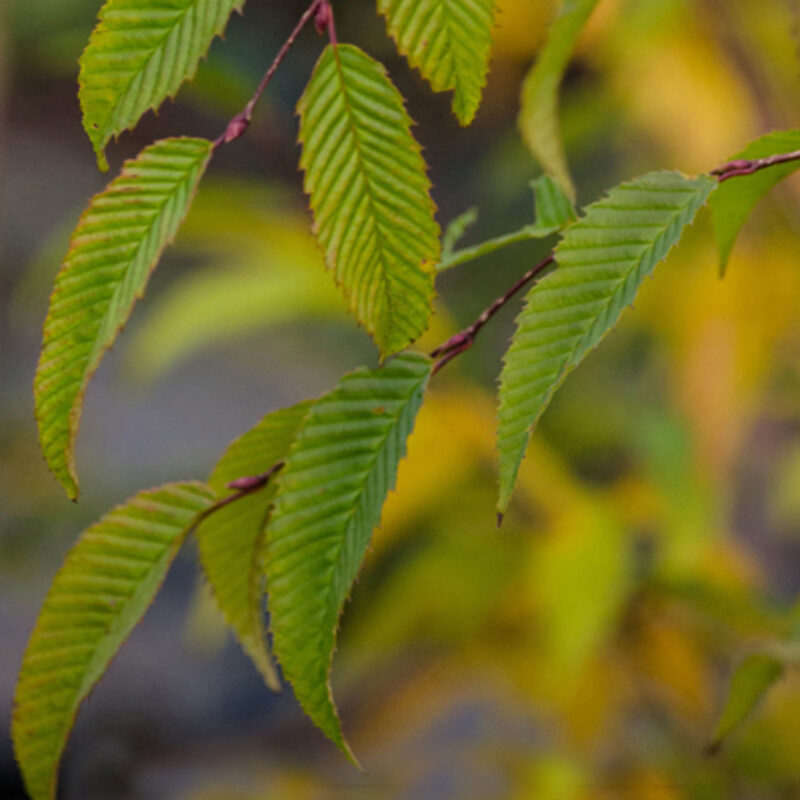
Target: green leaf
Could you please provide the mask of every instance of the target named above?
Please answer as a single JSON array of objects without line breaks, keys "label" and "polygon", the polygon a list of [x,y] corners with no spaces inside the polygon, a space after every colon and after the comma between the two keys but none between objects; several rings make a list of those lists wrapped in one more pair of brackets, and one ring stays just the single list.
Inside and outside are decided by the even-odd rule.
[{"label": "green leaf", "polygon": [[563,0],[547,39],[533,67],[526,77],[522,89],[519,125],[523,138],[533,154],[544,168],[570,197],[574,198],[575,193],[562,143],[558,111],[558,96],[559,88],[577,40],[585,24],[594,10],[599,0]]},{"label": "green leaf", "polygon": [[201,139],[182,138],[162,140],[144,150],[136,160],[127,161],[120,176],[92,200],[72,237],[68,254],[57,276],[44,329],[43,344],[35,380],[36,413],[41,446],[50,467],[73,499],[77,497],[78,489],[73,453],[86,386],[124,325],[136,300],[143,295],[146,284],[165,247],[172,241],[186,213],[211,154],[211,143]]},{"label": "green leaf", "polygon": [[746,719],[773,684],[781,678],[784,672],[784,666],[780,660],[767,654],[751,654],[741,663],[732,677],[725,707],[716,728],[711,747],[712,751],[718,749],[724,739],[742,722]]},{"label": "green leaf", "polygon": [[442,238],[442,249],[441,256],[442,262],[446,262],[453,254],[458,243],[465,235],[469,229],[477,223],[479,215],[478,207],[471,207],[450,222],[447,227]]},{"label": "green leaf", "polygon": [[[271,689],[280,690],[280,683],[267,645],[263,603],[264,589],[263,585],[265,540],[264,531],[276,486],[272,481],[265,488],[217,510],[200,524],[197,530],[201,563],[221,612]],[[286,457],[298,428],[309,408],[309,402],[269,414],[260,423],[229,446],[210,477],[209,484],[220,499],[230,495],[229,482],[244,477],[261,475]]]},{"label": "green leaf", "polygon": [[690,180],[674,172],[654,172],[612,189],[608,196],[586,208],[586,216],[568,228],[555,252],[558,267],[530,290],[501,374],[498,446],[500,457],[500,495],[498,510],[506,510],[533,427],[565,377],[616,323],[624,307],[632,302],[642,281],[678,242],[686,225],[690,223],[716,186],[715,179],[705,176]]},{"label": "green leaf", "polygon": [[431,369],[429,358],[407,352],[377,370],[360,369],[344,378],[336,389],[314,404],[300,428],[279,481],[274,510],[268,528],[267,584],[274,651],[303,708],[322,731],[352,758],[342,734],[329,683],[329,675],[339,617],[376,525],[387,493],[394,486],[398,462],[405,454],[406,440],[411,431]]},{"label": "green leaf", "polygon": [[[800,169],[800,160],[770,167],[749,175],[738,176],[722,183],[710,202],[713,225],[720,255],[720,271],[724,274],[731,253],[739,233],[754,207],[763,196],[778,183]],[[731,160],[747,159],[751,160],[794,151],[800,149],[800,129],[767,134],[751,143],[742,151],[733,156]]]},{"label": "green leaf", "polygon": [[473,119],[479,106],[486,81],[495,15],[495,0],[378,0],[378,11],[386,17],[388,30],[397,43],[399,51],[408,58],[409,63],[420,71],[435,91],[454,91],[453,110],[461,125],[468,125]]},{"label": "green leaf", "polygon": [[530,183],[534,196],[536,215],[535,227],[549,234],[562,229],[576,220],[577,216],[574,206],[570,198],[556,181],[545,173]]},{"label": "green leaf", "polygon": [[431,311],[435,265],[439,257],[439,230],[429,192],[430,186],[418,143],[413,139],[401,96],[387,77],[383,66],[352,45],[325,48],[299,105],[302,151],[301,165],[305,172],[305,191],[310,195],[318,237],[325,251],[327,267],[333,270],[353,313],[373,337],[384,356],[402,349],[426,330]]},{"label": "green leaf", "polygon": [[80,60],[79,92],[84,127],[92,142],[101,169],[108,169],[104,149],[111,138],[134,126],[146,111],[158,108],[164,100],[175,95],[183,82],[193,77],[200,60],[206,53],[215,36],[222,35],[232,11],[242,9],[245,0],[107,0],[99,14],[99,21]]},{"label": "green leaf", "polygon": [[58,764],[80,704],[107,669],[109,663],[152,602],[184,538],[201,513],[210,508],[215,496],[204,484],[189,482],[172,484],[141,493],[85,531],[59,571],[49,591],[26,650],[16,688],[12,732],[16,754],[31,800],[50,800],[55,797]]},{"label": "green leaf", "polygon": [[454,250],[454,246],[467,227],[477,219],[477,211],[472,209],[459,217],[451,223],[445,236],[441,262],[437,266],[437,272],[440,273],[490,254],[516,243],[546,238],[558,232],[575,220],[575,212],[571,201],[554,181],[550,177],[545,175],[532,182],[536,212],[536,221],[514,232],[496,237],[466,248]]}]

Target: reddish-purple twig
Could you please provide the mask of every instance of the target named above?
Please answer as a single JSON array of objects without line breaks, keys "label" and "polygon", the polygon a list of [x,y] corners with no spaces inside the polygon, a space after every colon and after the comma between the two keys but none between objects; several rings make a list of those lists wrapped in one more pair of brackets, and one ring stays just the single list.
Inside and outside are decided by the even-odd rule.
[{"label": "reddish-purple twig", "polygon": [[555,257],[552,253],[527,272],[504,294],[493,302],[478,318],[472,325],[456,334],[447,341],[438,347],[430,354],[432,358],[439,359],[432,370],[434,375],[454,358],[472,347],[479,332],[517,293],[533,280],[537,278],[555,263]]},{"label": "reddish-purple twig", "polygon": [[267,88],[277,70],[285,57],[306,25],[313,19],[317,28],[321,32],[319,19],[324,16],[323,9],[327,9],[327,13],[331,14],[328,0],[313,0],[281,48],[261,81],[254,94],[243,110],[230,121],[225,130],[215,141],[213,145],[215,150],[220,146],[234,141],[242,136],[247,130],[252,120],[255,107]]},{"label": "reddish-purple twig", "polygon": [[731,178],[749,175],[764,169],[784,163],[800,160],[800,150],[788,153],[780,154],[753,160],[740,159],[731,161],[713,170],[711,174],[718,177],[720,183]]},{"label": "reddish-purple twig", "polygon": [[202,513],[197,520],[197,525],[216,512],[241,499],[257,492],[266,487],[274,476],[285,466],[285,461],[279,461],[262,474],[258,475],[239,478],[227,484],[226,488],[234,490],[232,494],[220,499]]}]

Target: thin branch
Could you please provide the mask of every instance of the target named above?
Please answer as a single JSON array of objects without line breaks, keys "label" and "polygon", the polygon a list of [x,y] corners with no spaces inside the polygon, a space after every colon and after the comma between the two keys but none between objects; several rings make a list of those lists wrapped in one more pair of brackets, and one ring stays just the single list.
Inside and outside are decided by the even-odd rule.
[{"label": "thin branch", "polygon": [[720,183],[732,178],[749,175],[773,166],[800,160],[800,150],[792,152],[751,160],[740,159],[729,162],[713,170],[711,174],[718,177]]},{"label": "thin branch", "polygon": [[551,265],[555,264],[555,257],[553,252],[518,279],[510,289],[490,305],[478,318],[472,325],[452,337],[446,342],[437,348],[430,354],[432,358],[439,359],[433,369],[433,375],[458,355],[471,348],[479,332],[514,296],[533,280],[541,276]]},{"label": "thin branch", "polygon": [[234,141],[242,136],[250,126],[255,108],[282,62],[296,41],[299,35],[313,18],[318,31],[322,32],[319,20],[323,15],[323,9],[330,9],[328,0],[314,0],[303,14],[292,32],[284,43],[261,81],[254,94],[243,110],[230,120],[225,130],[215,141],[213,145],[214,149]]},{"label": "thin branch", "polygon": [[[431,352],[431,357],[438,360],[433,369],[434,375],[456,357],[472,347],[477,336],[483,327],[523,288],[551,267],[557,268],[554,251],[546,258],[522,276],[507,292],[492,303],[478,318],[474,323],[455,335]],[[752,160],[739,159],[729,162],[713,170],[710,174],[718,178],[720,183],[732,178],[754,174],[758,171],[782,164],[800,160],[800,150]],[[487,253],[517,238],[501,237],[470,249],[475,251],[488,244]],[[447,266],[454,266],[452,261],[458,252],[450,256]]]},{"label": "thin branch", "polygon": [[216,512],[241,499],[262,490],[269,484],[271,480],[285,465],[285,461],[279,461],[262,474],[237,479],[227,484],[226,488],[233,489],[233,493],[217,501],[199,516],[196,522],[196,526]]}]

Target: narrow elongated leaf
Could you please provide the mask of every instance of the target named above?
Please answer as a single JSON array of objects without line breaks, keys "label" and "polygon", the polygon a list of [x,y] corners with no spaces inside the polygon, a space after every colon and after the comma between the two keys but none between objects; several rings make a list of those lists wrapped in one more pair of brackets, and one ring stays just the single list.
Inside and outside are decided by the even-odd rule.
[{"label": "narrow elongated leaf", "polygon": [[108,667],[115,654],[152,602],[188,530],[214,500],[213,493],[203,484],[190,482],[173,484],[141,493],[85,531],[55,578],[40,613],[24,657],[16,689],[12,733],[16,753],[31,800],[52,800],[55,796],[57,766],[80,704]]},{"label": "narrow elongated leaf", "polygon": [[383,66],[352,45],[325,48],[299,105],[302,152],[301,165],[305,172],[305,190],[310,196],[318,236],[326,255],[326,262],[342,287],[351,310],[371,334],[384,355],[400,350],[426,330],[431,310],[435,266],[439,257],[439,232],[420,148],[410,132],[410,122],[401,97],[388,78]]},{"label": "narrow elongated leaf", "polygon": [[784,674],[784,666],[779,659],[767,654],[756,653],[749,656],[739,665],[732,677],[726,704],[716,728],[711,746],[712,750],[719,748],[725,738],[749,716],[768,691]]},{"label": "narrow elongated leaf", "polygon": [[501,374],[498,447],[500,456],[500,512],[507,507],[532,429],[570,368],[574,368],[616,322],[624,307],[632,301],[642,281],[678,242],[686,225],[690,223],[717,183],[710,176],[689,179],[672,172],[655,172],[612,189],[607,198],[588,206],[585,217],[568,227],[555,253],[558,267],[529,291]]},{"label": "narrow elongated leaf", "polygon": [[323,732],[352,757],[343,738],[330,687],[329,674],[339,616],[358,571],[387,494],[394,485],[398,463],[405,454],[406,440],[411,431],[432,364],[428,358],[407,352],[377,370],[361,369],[345,377],[337,388],[314,405],[303,422],[280,477],[274,510],[268,528],[267,584],[274,650],[301,705]]},{"label": "narrow elongated leaf", "polygon": [[430,83],[435,91],[454,91],[453,110],[461,125],[467,125],[472,121],[479,106],[486,80],[495,14],[495,0],[378,0],[378,11],[386,17],[388,30],[397,43],[399,49]]},{"label": "narrow elongated leaf", "polygon": [[575,196],[561,137],[558,110],[558,91],[576,42],[582,29],[597,5],[598,0],[563,0],[544,46],[523,84],[519,125],[523,137],[529,148],[548,174],[553,177],[570,197]]},{"label": "narrow elongated leaf", "polygon": [[[264,574],[265,526],[275,491],[275,482],[271,481],[265,488],[216,511],[200,524],[197,530],[202,567],[223,615],[270,688],[278,690],[281,686],[267,645],[263,601],[264,594],[263,579]],[[227,487],[230,482],[244,477],[261,475],[286,457],[297,430],[309,408],[309,402],[268,414],[258,425],[231,444],[220,460],[209,479],[209,484],[220,498],[232,493]]]},{"label": "narrow elongated leaf", "polygon": [[111,138],[134,126],[146,111],[158,108],[164,100],[175,95],[183,82],[193,77],[199,61],[206,53],[215,36],[222,34],[233,10],[242,8],[245,0],[107,0],[99,14],[99,21],[80,60],[79,92],[84,127],[92,142],[101,168],[108,169],[103,151]]},{"label": "narrow elongated leaf", "polygon": [[43,344],[35,380],[36,413],[41,446],[50,467],[73,499],[78,493],[73,451],[81,414],[83,396],[89,380],[124,325],[136,300],[142,296],[150,275],[165,247],[172,241],[184,217],[211,154],[211,144],[204,139],[165,139],[144,150],[137,159],[127,162],[120,176],[92,200],[72,237],[69,252],[57,276],[44,329]]},{"label": "narrow elongated leaf", "polygon": [[[738,234],[758,201],[777,184],[800,168],[800,160],[771,167],[749,175],[740,176],[722,183],[710,202],[713,224],[720,256],[720,270],[724,273]],[[781,132],[773,132],[750,143],[745,149],[733,156],[731,160],[745,159],[750,160],[800,150],[800,129]]]}]

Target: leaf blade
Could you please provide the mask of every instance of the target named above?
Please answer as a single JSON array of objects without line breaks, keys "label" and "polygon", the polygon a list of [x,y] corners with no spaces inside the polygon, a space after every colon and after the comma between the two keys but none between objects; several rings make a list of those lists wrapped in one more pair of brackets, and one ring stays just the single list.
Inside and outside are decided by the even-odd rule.
[{"label": "leaf blade", "polygon": [[[775,186],[800,168],[800,162],[789,162],[723,182],[713,196],[710,204],[713,226],[718,245],[720,264],[720,273],[724,273],[737,238],[748,217],[759,200]],[[770,133],[752,142],[743,150],[733,156],[730,160],[747,159],[757,159],[800,149],[800,129]]]},{"label": "leaf blade", "polygon": [[175,95],[184,81],[191,79],[214,38],[222,34],[232,12],[243,8],[244,0],[108,0],[99,12],[98,23],[80,60],[79,95],[85,129],[93,145],[101,169],[108,169],[104,151],[111,138],[134,126],[145,112],[157,109],[164,100]]},{"label": "leaf blade", "polygon": [[[250,657],[270,688],[277,691],[280,684],[267,643],[263,604],[263,559],[265,547],[264,531],[275,489],[272,483],[262,490],[219,509],[200,524],[196,530],[201,563],[218,606],[245,651]],[[209,478],[209,485],[221,499],[231,492],[226,489],[228,483],[239,478],[262,474],[286,457],[298,428],[309,409],[311,403],[303,403],[268,414],[255,427],[233,442],[227,449]]]},{"label": "leaf blade", "polygon": [[352,758],[342,734],[329,683],[329,674],[339,616],[359,567],[374,527],[378,524],[383,501],[395,482],[397,464],[405,453],[405,443],[414,422],[431,369],[429,358],[407,352],[377,370],[359,370],[343,378],[338,387],[313,406],[301,427],[279,480],[274,510],[268,529],[267,581],[274,651],[302,706],[321,730]]},{"label": "leaf blade", "polygon": [[418,143],[413,138],[402,98],[389,80],[383,66],[352,45],[325,48],[298,106],[305,192],[310,196],[317,234],[326,256],[326,262],[342,289],[351,310],[372,336],[384,356],[402,349],[426,330],[431,311],[435,266],[439,257],[439,227],[435,220],[429,182]]},{"label": "leaf blade", "polygon": [[783,675],[785,670],[784,665],[780,659],[766,653],[754,653],[745,658],[735,671],[732,677],[725,706],[717,725],[710,748],[716,751],[722,743],[754,710],[757,705],[769,690]]},{"label": "leaf blade", "polygon": [[155,596],[188,530],[200,514],[209,508],[215,498],[204,484],[189,482],[169,485],[141,493],[85,531],[56,576],[45,601],[24,656],[16,690],[12,732],[15,749],[28,792],[34,800],[48,800],[55,796],[57,765],[79,707]]},{"label": "leaf blade", "polygon": [[486,82],[495,16],[495,0],[382,0],[378,0],[378,10],[386,19],[389,33],[396,42],[399,50],[408,60],[428,80],[434,91],[454,91],[453,111],[461,124],[465,126],[471,123],[479,107]]},{"label": "leaf blade", "polygon": [[543,48],[523,84],[518,124],[523,138],[530,150],[546,171],[573,200],[575,193],[561,137],[558,110],[558,91],[577,40],[584,26],[593,12],[599,0],[563,0]]},{"label": "leaf blade", "polygon": [[124,325],[136,300],[142,295],[150,275],[165,247],[174,239],[211,155],[211,142],[199,139],[166,139],[146,148],[136,159],[126,163],[121,174],[102,193],[93,198],[71,239],[69,251],[57,276],[44,329],[42,350],[35,378],[35,401],[40,443],[48,465],[73,499],[77,497],[78,489],[73,453],[85,390],[104,355]]},{"label": "leaf blade", "polygon": [[705,176],[690,180],[674,172],[651,173],[611,190],[608,197],[589,206],[584,217],[567,229],[555,252],[558,267],[529,291],[501,373],[498,447],[500,458],[500,494],[497,510],[504,512],[507,507],[532,430],[568,371],[578,364],[616,322],[625,306],[632,301],[642,281],[668,253],[716,186],[715,179]]}]

